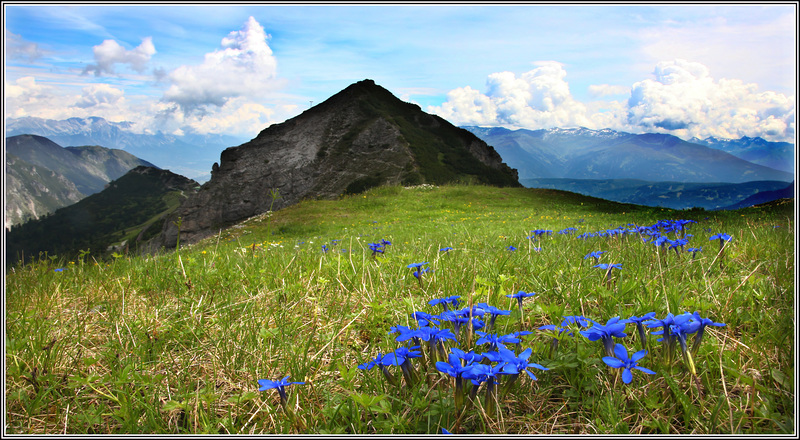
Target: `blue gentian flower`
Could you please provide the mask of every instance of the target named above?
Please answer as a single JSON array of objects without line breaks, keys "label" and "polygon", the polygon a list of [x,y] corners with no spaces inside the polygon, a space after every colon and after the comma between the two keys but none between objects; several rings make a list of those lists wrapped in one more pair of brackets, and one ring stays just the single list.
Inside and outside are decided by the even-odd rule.
[{"label": "blue gentian flower", "polygon": [[686,249],[686,252],[688,252],[692,253],[692,258],[694,259],[695,257],[697,252],[701,252],[702,251],[702,247],[699,248],[695,248],[694,247]]},{"label": "blue gentian flower", "polygon": [[463,310],[455,311],[448,310],[439,314],[438,317],[442,320],[450,322],[453,324],[454,329],[456,337],[459,335],[461,326],[469,322],[469,318]]},{"label": "blue gentian flower", "polygon": [[470,380],[473,386],[470,392],[470,396],[473,401],[481,383],[486,383],[486,394],[484,402],[484,406],[487,416],[494,417],[496,393],[497,375],[501,373],[502,366],[500,364],[493,366],[482,364],[473,364],[472,367],[463,373],[463,377]]},{"label": "blue gentian flower", "polygon": [[432,306],[440,305],[443,307],[444,311],[448,311],[449,309],[448,305],[452,305],[454,308],[459,306],[459,301],[460,295],[449,296],[444,298],[438,299],[429,300],[428,304]]},{"label": "blue gentian flower", "polygon": [[400,366],[405,380],[408,386],[413,386],[414,382],[415,370],[410,360],[410,359],[420,357],[422,356],[421,352],[415,350],[421,348],[418,346],[414,346],[409,348],[405,347],[400,347],[394,351],[385,355],[382,360],[382,364],[387,366],[391,365]]},{"label": "blue gentian flower", "polygon": [[594,266],[592,267],[596,268],[600,268],[604,270],[606,270],[617,269],[622,270],[622,265],[617,263],[613,264],[602,263]]},{"label": "blue gentian flower", "polygon": [[422,262],[420,263],[414,263],[407,265],[407,268],[412,269],[417,269],[413,272],[413,276],[418,280],[420,287],[422,287],[422,279],[421,275],[432,270],[429,268],[422,268],[422,266],[427,265],[427,262]]},{"label": "blue gentian flower", "polygon": [[406,326],[400,325],[390,327],[388,334],[398,333],[401,336],[408,334],[410,334],[414,332],[414,330]]},{"label": "blue gentian flower", "polygon": [[511,375],[517,375],[524,371],[533,380],[537,380],[536,376],[527,368],[531,367],[543,370],[550,370],[536,363],[528,362],[528,359],[532,353],[532,349],[528,348],[517,356],[510,350],[500,347],[499,350],[500,355],[503,362],[502,372]]},{"label": "blue gentian flower", "polygon": [[606,324],[602,325],[594,321],[592,326],[586,330],[581,330],[580,333],[591,341],[602,340],[605,352],[609,356],[613,355],[614,343],[613,337],[622,338],[628,335],[624,332],[627,320],[622,320],[618,317],[615,317],[608,320]]},{"label": "blue gentian flower", "polygon": [[582,328],[589,327],[589,322],[584,316],[580,315],[570,315],[568,316],[563,316],[564,319],[561,324],[562,327],[566,327],[572,324],[578,324]]},{"label": "blue gentian flower", "polygon": [[452,247],[447,247],[439,249],[440,252],[447,252],[453,249]]},{"label": "blue gentian flower", "polygon": [[606,283],[607,287],[610,287],[611,282],[612,270],[615,269],[622,270],[621,264],[613,264],[602,263],[592,267],[596,268],[600,268],[606,271]]},{"label": "blue gentian flower", "polygon": [[422,268],[418,270],[413,272],[413,276],[420,280],[421,282],[421,275],[425,273],[431,272],[434,270],[430,268]]},{"label": "blue gentian flower", "polygon": [[663,249],[667,246],[666,245],[670,244],[673,242],[668,237],[661,235],[657,236],[652,242],[654,245]]},{"label": "blue gentian flower", "polygon": [[412,316],[417,322],[420,326],[439,326],[439,316],[420,311],[415,311],[417,312],[412,313]]},{"label": "blue gentian flower", "polygon": [[[453,347],[447,357],[447,362],[440,361],[435,364],[438,371],[445,373],[455,378],[455,389],[454,393],[456,408],[459,412],[463,406],[463,373],[472,368],[472,364],[482,358],[482,355],[474,356],[469,356],[462,350]],[[462,366],[462,360],[466,361]],[[475,353],[469,352],[473,355]]]},{"label": "blue gentian flower", "polygon": [[477,306],[482,309],[485,313],[489,313],[491,316],[489,323],[486,330],[491,330],[494,326],[495,321],[498,316],[503,315],[508,316],[512,312],[509,310],[502,310],[500,309],[485,303],[478,303]]},{"label": "blue gentian flower", "polygon": [[515,251],[518,249],[513,246],[509,246],[508,245],[507,250],[511,251]]},{"label": "blue gentian flower", "polygon": [[710,241],[716,240],[720,240],[720,242],[727,241],[729,241],[733,238],[728,234],[724,233],[721,233],[714,235],[709,238]]},{"label": "blue gentian flower", "polygon": [[477,345],[490,344],[490,350],[495,351],[500,347],[505,347],[505,343],[516,343],[520,342],[519,338],[515,337],[513,334],[505,335],[490,334],[485,332],[479,331],[474,332],[481,337],[474,343]]},{"label": "blue gentian flower", "polygon": [[393,374],[389,371],[387,367],[383,361],[384,356],[380,353],[374,358],[368,362],[358,365],[358,368],[364,370],[370,370],[377,365],[386,379],[389,384],[393,386],[397,386],[397,381]]},{"label": "blue gentian flower", "polygon": [[637,362],[643,358],[647,353],[646,349],[634,353],[629,359],[627,350],[622,344],[616,343],[613,349],[613,353],[616,357],[607,356],[602,358],[603,362],[613,368],[623,368],[622,377],[623,382],[627,384],[632,381],[632,369],[636,369],[648,374],[656,374],[655,372],[646,368],[637,365]]},{"label": "blue gentian flower", "polygon": [[647,344],[646,333],[644,327],[645,321],[649,321],[655,317],[655,312],[649,312],[641,317],[634,315],[628,318],[628,322],[635,323],[642,348],[642,349],[646,349]]},{"label": "blue gentian flower", "polygon": [[524,298],[529,297],[535,296],[536,294],[535,292],[531,292],[527,293],[523,291],[519,291],[515,294],[506,294],[506,297],[513,298],[517,299],[519,310],[522,311],[522,303]]},{"label": "blue gentian flower", "polygon": [[705,327],[709,325],[719,327],[724,326],[727,324],[714,322],[708,318],[702,318],[696,310],[693,314],[694,319],[699,322],[699,327],[698,327],[693,341],[691,350],[694,355],[696,353],[702,340],[704,332]]},{"label": "blue gentian flower", "polygon": [[607,252],[605,251],[594,251],[584,256],[585,257],[582,259],[594,258],[596,262],[599,259],[603,253]]},{"label": "blue gentian flower", "polygon": [[670,327],[674,322],[674,316],[672,313],[668,313],[663,319],[655,318],[643,323],[645,325],[649,328],[656,328],[661,327],[661,330],[652,332],[653,335],[661,335],[663,336],[657,340],[663,342],[664,346],[664,351],[663,351],[667,364],[671,365],[676,341],[671,332]]},{"label": "blue gentian flower", "polygon": [[510,335],[519,340],[520,340],[520,342],[517,342],[516,345],[517,350],[520,350],[521,348],[521,340],[523,336],[527,336],[528,335],[533,334],[533,332],[527,331],[517,331],[510,334]]},{"label": "blue gentian flower", "polygon": [[671,242],[669,249],[674,249],[676,253],[676,255],[679,255],[678,249],[679,247],[682,251],[684,247],[684,246],[688,244],[688,239],[682,239],[677,239]]},{"label": "blue gentian flower", "polygon": [[676,316],[672,325],[670,325],[669,330],[680,345],[685,364],[688,366],[692,374],[696,376],[696,370],[692,356],[688,349],[687,342],[688,335],[697,331],[700,326],[700,322],[694,319],[693,315],[685,312],[684,314]]},{"label": "blue gentian flower", "polygon": [[282,404],[283,403],[284,405],[287,399],[285,387],[295,384],[305,384],[305,382],[288,382],[288,378],[291,376],[287,376],[282,379],[277,381],[267,380],[269,379],[258,379],[257,381],[260,386],[259,391],[264,391],[270,389],[277,389],[279,393]]},{"label": "blue gentian flower", "polygon": [[384,253],[384,247],[385,246],[380,243],[369,243],[368,245],[370,249],[372,252],[372,257],[376,257],[378,253]]},{"label": "blue gentian flower", "polygon": [[558,348],[559,340],[564,333],[569,336],[574,337],[572,330],[568,327],[572,324],[577,324],[581,328],[585,328],[589,326],[588,320],[582,316],[576,315],[571,315],[569,316],[564,316],[564,319],[559,326],[553,325],[544,325],[537,328],[540,330],[548,330],[553,331],[558,330],[558,333],[554,335],[551,342],[550,353],[551,355]]}]

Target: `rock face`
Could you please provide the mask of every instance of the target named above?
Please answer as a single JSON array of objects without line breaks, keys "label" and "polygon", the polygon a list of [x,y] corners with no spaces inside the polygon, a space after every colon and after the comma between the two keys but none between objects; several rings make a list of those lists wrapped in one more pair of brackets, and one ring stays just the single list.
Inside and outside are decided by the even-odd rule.
[{"label": "rock face", "polygon": [[[400,100],[371,80],[364,80],[351,85],[322,103],[287,121],[270,126],[249,142],[222,151],[219,164],[213,166],[211,180],[185,201],[166,223],[158,244],[168,248],[175,246],[178,230],[174,222],[181,218],[181,243],[194,243],[236,222],[270,210],[277,210],[305,199],[330,198],[384,184],[439,184],[462,181],[501,186],[520,186],[516,170],[509,168],[495,150],[470,132],[456,127],[441,118],[422,112],[418,106]],[[272,191],[276,191],[281,195],[273,204]]]}]

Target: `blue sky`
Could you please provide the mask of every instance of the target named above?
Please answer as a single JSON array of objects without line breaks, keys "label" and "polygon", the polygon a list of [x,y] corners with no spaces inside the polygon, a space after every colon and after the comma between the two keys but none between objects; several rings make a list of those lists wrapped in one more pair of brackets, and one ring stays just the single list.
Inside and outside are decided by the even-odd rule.
[{"label": "blue sky", "polygon": [[581,126],[635,132],[666,132],[685,138],[760,136],[769,140],[795,142],[797,4],[741,5],[646,4],[642,5],[518,4],[497,6],[489,4],[256,5],[114,4],[95,6],[60,4],[43,5],[5,3],[4,118],[31,116],[55,119],[98,116],[114,121],[132,120],[140,131],[220,133],[252,138],[264,127],[297,115],[356,81],[369,78],[398,96],[459,125],[499,126],[532,129]]}]

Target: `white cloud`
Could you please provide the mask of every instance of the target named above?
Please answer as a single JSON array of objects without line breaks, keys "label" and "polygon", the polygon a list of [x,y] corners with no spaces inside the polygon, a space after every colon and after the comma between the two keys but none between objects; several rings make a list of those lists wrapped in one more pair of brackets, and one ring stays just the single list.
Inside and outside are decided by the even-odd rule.
[{"label": "white cloud", "polygon": [[176,104],[183,112],[204,114],[209,106],[223,107],[229,100],[239,97],[259,98],[284,83],[277,78],[277,62],[267,42],[268,37],[263,27],[251,16],[241,30],[232,32],[222,40],[220,49],[206,55],[201,65],[182,66],[169,73],[167,80],[172,84],[164,93],[162,101]]},{"label": "white cloud", "polygon": [[428,111],[439,115],[457,125],[475,125],[533,129],[581,126],[594,129],[610,128],[630,132],[665,132],[684,138],[713,136],[722,138],[761,137],[768,140],[794,142],[795,128],[795,97],[771,91],[760,92],[757,85],[734,79],[715,80],[706,65],[679,59],[656,63],[652,78],[639,81],[630,86],[604,84],[592,86],[588,90],[596,97],[625,94],[629,96],[627,100],[580,103],[573,98],[565,81],[566,73],[561,64],[554,62],[539,63],[539,67],[519,76],[507,71],[488,75],[486,92],[482,93],[468,86],[452,90],[447,95],[447,101],[438,107],[429,107]]},{"label": "white cloud", "polygon": [[83,73],[89,73],[93,72],[95,76],[101,76],[104,74],[115,74],[114,68],[115,64],[127,64],[135,71],[140,73],[145,70],[150,59],[156,52],[151,37],[145,37],[139,46],[131,50],[127,50],[123,47],[113,40],[104,40],[100,45],[92,47],[96,64],[91,64],[86,66]]},{"label": "white cloud", "polygon": [[76,102],[75,106],[82,108],[98,107],[103,106],[122,105],[120,101],[124,99],[124,92],[106,84],[94,84],[83,89],[83,93],[80,99]]},{"label": "white cloud", "polygon": [[748,84],[736,79],[713,80],[704,64],[680,60],[659,62],[654,71],[655,79],[646,79],[632,85],[625,124],[646,131],[665,131],[681,137],[709,137],[738,138],[744,136],[758,136],[772,140],[793,140],[795,132],[795,98],[774,92],[759,92],[757,84]]},{"label": "white cloud", "polygon": [[692,16],[687,14],[687,19],[679,21],[665,21],[654,27],[640,30],[636,38],[641,42],[640,51],[637,55],[645,62],[651,65],[659,61],[676,59],[701,60],[717,78],[738,78],[748,83],[755,83],[764,88],[790,93],[796,89],[797,49],[796,45],[797,25],[796,5],[787,4],[762,7],[753,5],[729,6],[726,12],[720,11],[709,16]]},{"label": "white cloud", "polygon": [[26,41],[19,35],[17,35],[5,29],[5,49],[7,59],[19,59],[31,61],[34,61],[44,55],[44,53],[36,43]]},{"label": "white cloud", "polygon": [[46,109],[52,105],[53,103],[48,92],[48,88],[37,83],[34,77],[28,76],[17,79],[14,83],[4,82],[5,91],[4,112],[6,118],[16,118],[35,115],[41,110]]},{"label": "white cloud", "polygon": [[538,67],[517,77],[513,72],[492,73],[487,80],[487,92],[483,94],[467,86],[447,93],[448,100],[439,107],[429,107],[428,111],[435,113],[458,125],[496,125],[521,128],[546,127],[584,126],[592,122],[585,118],[586,107],[571,96],[568,84],[565,80],[566,72],[560,63],[550,61],[537,63]]},{"label": "white cloud", "polygon": [[62,120],[72,117],[83,117],[98,116],[114,122],[129,121],[143,122],[148,118],[148,105],[135,104],[126,98],[123,91],[105,84],[95,84],[85,87],[76,93],[60,86],[49,85],[45,82],[41,83],[31,76],[16,79],[13,83],[5,82],[5,95],[4,118],[18,118],[30,116],[46,119]]},{"label": "white cloud", "polygon": [[601,85],[590,85],[588,88],[589,94],[593,97],[600,97],[612,95],[624,95],[630,93],[630,87],[617,85],[599,84]]}]

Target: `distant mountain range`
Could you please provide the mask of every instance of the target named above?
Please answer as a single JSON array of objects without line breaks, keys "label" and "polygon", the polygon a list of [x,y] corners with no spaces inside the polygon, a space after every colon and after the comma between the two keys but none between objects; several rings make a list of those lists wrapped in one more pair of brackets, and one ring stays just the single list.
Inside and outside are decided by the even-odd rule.
[{"label": "distant mountain range", "polygon": [[47,138],[33,135],[20,135],[7,138],[5,143],[6,163],[6,228],[44,215],[64,206],[70,205],[87,196],[101,191],[110,181],[118,178],[137,166],[153,166],[153,164],[138,158],[125,151],[95,146],[74,147],[64,148]]},{"label": "distant mountain range", "polygon": [[[737,140],[723,140],[709,138],[698,143],[688,142],[667,134],[634,134],[609,130],[574,129],[516,130],[468,126],[464,127],[494,147],[506,163],[518,170],[521,183],[528,187],[561,189],[619,202],[683,209],[697,207],[708,209],[728,209],[761,192],[777,196],[786,192],[769,193],[787,188],[794,179],[793,169],[794,144],[768,142],[760,138],[744,138]],[[781,165],[782,169],[776,169],[763,164]],[[748,161],[745,157],[761,163]]]},{"label": "distant mountain range", "polygon": [[743,137],[739,139],[720,139],[712,137],[701,139],[695,137],[689,140],[689,142],[710,147],[727,152],[735,156],[753,163],[783,171],[793,173],[795,172],[795,145],[790,143],[782,142],[771,142],[758,137],[753,138],[749,137]]},{"label": "distant mountain range", "polygon": [[696,182],[726,182],[735,183],[772,180],[791,182],[795,179],[793,173],[778,170],[742,159],[722,150],[685,141],[672,135],[651,133],[634,134],[609,130],[572,129],[512,130],[501,128],[486,128],[469,126],[464,128],[472,132],[495,148],[510,166],[517,169],[521,179],[556,178],[579,179],[636,179],[650,181]]},{"label": "distant mountain range", "polygon": [[558,189],[618,202],[682,210],[682,209],[701,208],[708,210],[737,209],[771,201],[776,199],[793,197],[794,185],[783,181],[758,181],[732,184],[728,183],[656,182],[628,179],[519,179],[525,187]]},{"label": "distant mountain range", "polygon": [[250,140],[227,135],[209,134],[203,135],[190,133],[180,136],[162,133],[146,134],[137,133],[132,130],[133,124],[129,122],[111,122],[99,117],[81,118],[71,118],[64,120],[54,120],[31,117],[6,119],[6,137],[27,134],[43,136],[60,145],[67,146],[99,145],[107,148],[123,150],[158,166],[203,182],[210,178],[210,171],[213,163],[219,160],[220,152],[228,147],[238,145]]}]

